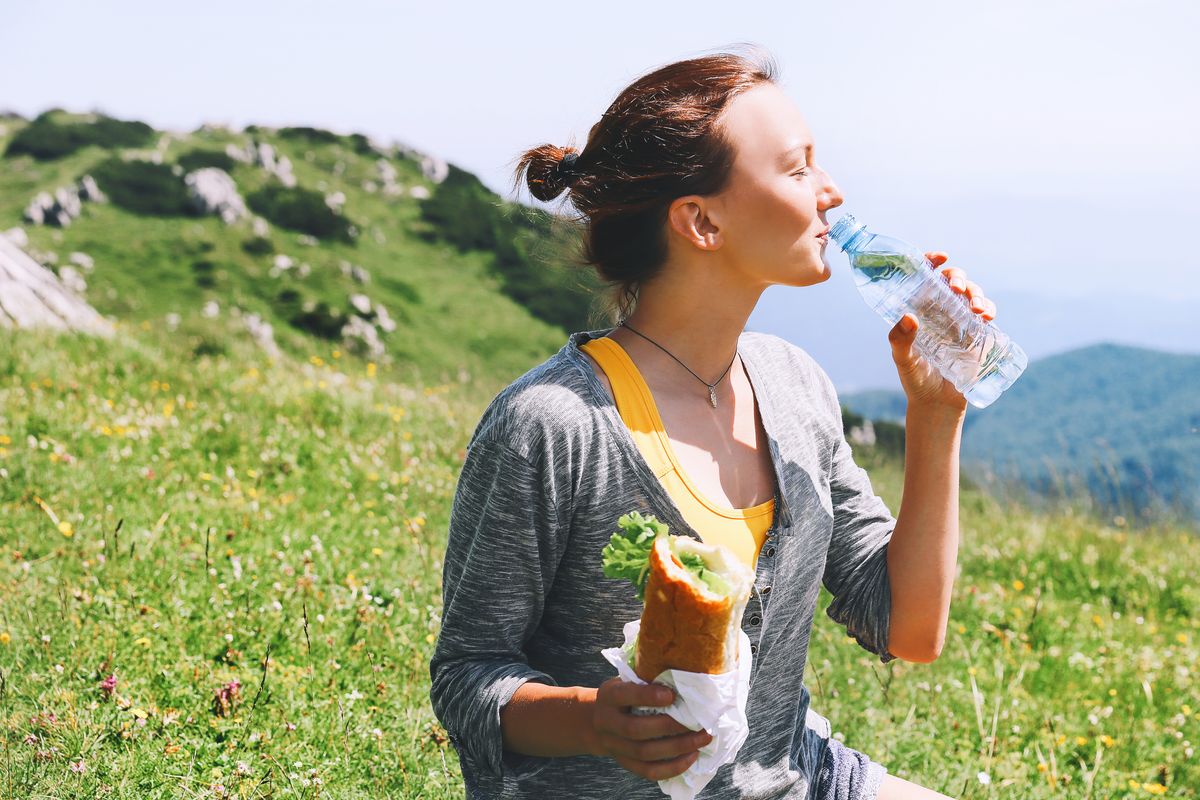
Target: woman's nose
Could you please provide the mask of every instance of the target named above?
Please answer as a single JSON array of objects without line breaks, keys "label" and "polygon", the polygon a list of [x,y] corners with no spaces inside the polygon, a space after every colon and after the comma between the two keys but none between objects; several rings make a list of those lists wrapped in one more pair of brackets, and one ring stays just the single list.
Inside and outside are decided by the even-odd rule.
[{"label": "woman's nose", "polygon": [[823,178],[823,183],[819,197],[819,208],[823,211],[840,206],[843,202],[843,197],[840,190],[829,175],[823,170],[820,171]]}]

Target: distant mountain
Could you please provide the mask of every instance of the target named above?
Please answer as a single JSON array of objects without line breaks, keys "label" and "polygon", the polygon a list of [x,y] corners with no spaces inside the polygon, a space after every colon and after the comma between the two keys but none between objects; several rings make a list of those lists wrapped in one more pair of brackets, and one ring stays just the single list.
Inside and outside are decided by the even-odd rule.
[{"label": "distant mountain", "polygon": [[[962,470],[984,486],[1022,486],[1044,497],[1087,496],[1101,510],[1130,517],[1171,512],[1200,521],[1200,356],[1165,352],[1113,344],[1100,344],[1033,361],[1019,380],[988,409],[969,408],[964,428]],[[905,402],[903,393],[867,392],[843,395],[843,405],[865,417],[903,421]]]},{"label": "distant mountain", "polygon": [[907,406],[907,398],[903,392],[884,390],[867,390],[844,394],[839,393],[839,399],[842,405],[871,420],[884,420],[904,424]]}]

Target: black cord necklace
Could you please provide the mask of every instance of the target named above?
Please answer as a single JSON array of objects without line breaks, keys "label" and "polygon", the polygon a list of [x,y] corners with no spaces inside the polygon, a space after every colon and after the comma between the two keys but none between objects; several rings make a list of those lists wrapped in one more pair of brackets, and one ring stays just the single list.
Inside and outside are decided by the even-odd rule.
[{"label": "black cord necklace", "polygon": [[656,342],[637,331],[630,326],[623,320],[619,325],[627,328],[632,332],[640,336],[658,347],[674,359],[690,373],[708,387],[710,403],[714,409],[717,407],[715,390],[715,386],[719,384],[728,373],[737,357],[738,353],[735,349],[735,357],[720,378],[715,382],[711,384],[705,381],[676,357]]}]

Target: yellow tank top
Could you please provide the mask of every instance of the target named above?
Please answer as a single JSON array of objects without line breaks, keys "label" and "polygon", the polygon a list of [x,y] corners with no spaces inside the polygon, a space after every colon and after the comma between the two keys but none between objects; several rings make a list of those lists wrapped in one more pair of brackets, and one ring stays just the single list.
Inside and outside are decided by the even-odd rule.
[{"label": "yellow tank top", "polygon": [[600,365],[611,385],[618,411],[643,456],[678,507],[686,521],[706,542],[726,546],[752,569],[772,522],[775,498],[749,508],[735,509],[715,503],[705,497],[688,477],[675,455],[651,392],[633,361],[619,343],[607,336],[586,341],[580,347]]}]

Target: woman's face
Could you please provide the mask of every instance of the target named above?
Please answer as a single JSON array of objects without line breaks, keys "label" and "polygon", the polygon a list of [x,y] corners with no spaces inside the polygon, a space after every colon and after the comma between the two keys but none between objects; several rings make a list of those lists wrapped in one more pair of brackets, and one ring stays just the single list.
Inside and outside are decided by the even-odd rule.
[{"label": "woman's face", "polygon": [[812,135],[796,104],[777,85],[765,82],[737,96],[724,111],[723,124],[736,153],[729,185],[719,194],[711,197],[713,218],[723,234],[722,252],[728,265],[764,285],[807,286],[829,279],[830,271],[822,256],[827,240],[818,237],[829,229],[824,213],[842,203],[841,191],[815,161]]}]

